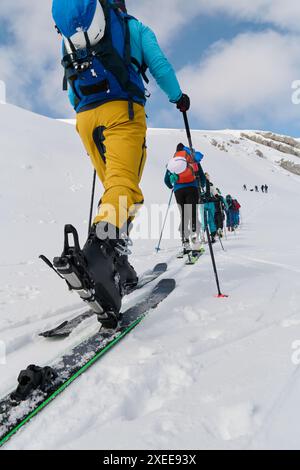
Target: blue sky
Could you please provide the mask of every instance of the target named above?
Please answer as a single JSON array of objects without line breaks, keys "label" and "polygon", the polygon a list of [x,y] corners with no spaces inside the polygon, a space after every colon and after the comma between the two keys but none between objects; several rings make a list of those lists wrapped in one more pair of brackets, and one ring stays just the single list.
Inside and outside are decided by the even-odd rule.
[{"label": "blue sky", "polygon": [[[292,105],[292,82],[300,78],[300,57],[298,50],[300,31],[300,8],[298,0],[252,0],[251,4],[245,0],[212,0],[208,3],[203,0],[166,0],[162,3],[158,0],[128,0],[128,7],[132,13],[154,29],[164,50],[176,71],[184,91],[191,95],[192,103],[190,118],[192,127],[209,129],[220,128],[260,128],[300,136],[300,106]],[[59,43],[54,32],[50,12],[52,0],[45,0],[41,3],[19,0],[17,9],[10,0],[1,0],[0,11],[0,79],[6,80],[8,101],[52,117],[64,117],[73,113],[61,88],[62,71],[59,63]],[[181,116],[151,81],[152,96],[147,106],[150,127],[182,127]],[[267,23],[262,18],[269,18]]]}]

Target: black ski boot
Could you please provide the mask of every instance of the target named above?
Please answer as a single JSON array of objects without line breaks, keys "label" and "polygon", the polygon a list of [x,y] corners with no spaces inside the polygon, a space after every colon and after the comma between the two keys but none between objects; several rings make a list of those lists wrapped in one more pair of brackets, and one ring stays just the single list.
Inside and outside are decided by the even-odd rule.
[{"label": "black ski boot", "polygon": [[[112,329],[116,328],[120,317],[119,313],[121,308],[122,292],[120,280],[120,276],[117,270],[116,262],[118,255],[114,248],[114,242],[109,239],[101,240],[96,236],[96,227],[94,226],[91,231],[88,239],[83,249],[80,248],[78,236],[76,229],[70,225],[65,226],[65,237],[64,250],[61,257],[55,258],[53,263],[55,268],[58,272],[66,281],[70,289],[77,291],[82,300],[88,303],[91,309],[97,314],[99,321],[105,328]],[[73,235],[74,246],[70,246],[69,241],[69,235]]]},{"label": "black ski boot", "polygon": [[120,318],[120,313],[123,292],[122,291],[121,278],[118,269],[117,260],[119,256],[115,248],[115,241],[108,238],[104,240],[100,240],[97,236],[96,231],[96,226],[93,226],[88,239],[82,251],[87,264],[90,275],[94,282],[95,297],[100,304],[104,312],[98,315],[98,320],[104,327],[113,329],[117,327],[118,322]]},{"label": "black ski boot", "polygon": [[138,277],[136,272],[132,265],[129,263],[128,256],[131,252],[129,248],[132,244],[130,239],[127,235],[126,238],[121,239],[116,241],[115,249],[119,255],[116,261],[116,267],[118,272],[120,276],[120,280],[122,288],[125,294],[129,293],[137,286],[138,282]]}]

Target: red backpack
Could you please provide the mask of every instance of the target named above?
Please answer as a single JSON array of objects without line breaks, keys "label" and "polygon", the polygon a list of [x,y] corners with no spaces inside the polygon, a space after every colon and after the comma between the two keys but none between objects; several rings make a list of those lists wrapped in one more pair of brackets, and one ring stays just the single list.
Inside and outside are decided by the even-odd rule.
[{"label": "red backpack", "polygon": [[184,184],[194,182],[196,179],[196,174],[198,171],[198,164],[194,162],[192,158],[187,151],[183,150],[175,153],[174,158],[179,157],[184,158],[187,162],[187,166],[186,170],[178,175],[179,177],[177,184]]},{"label": "red backpack", "polygon": [[242,207],[241,206],[237,200],[233,200],[232,202],[232,206],[235,211],[240,211],[238,210]]}]

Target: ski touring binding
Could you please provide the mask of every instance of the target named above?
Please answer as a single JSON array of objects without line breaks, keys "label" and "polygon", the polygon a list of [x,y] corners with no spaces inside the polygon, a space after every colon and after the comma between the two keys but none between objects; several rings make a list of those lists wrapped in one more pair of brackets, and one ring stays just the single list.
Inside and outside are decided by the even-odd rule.
[{"label": "ski touring binding", "polygon": [[99,321],[104,328],[113,329],[117,327],[119,319],[119,315],[111,309],[104,310],[95,295],[95,285],[93,280],[89,273],[87,262],[81,249],[77,230],[71,225],[66,225],[64,231],[64,247],[62,255],[53,259],[53,264],[43,255],[39,257],[62,278],[65,280],[70,290],[77,292],[81,299],[88,304],[91,309],[97,316]]},{"label": "ski touring binding", "polygon": [[[71,225],[66,225],[64,233],[64,249],[62,255],[59,257],[54,258],[53,265],[56,270],[65,280],[70,289],[76,291],[84,302],[88,302],[93,311],[98,314],[102,314],[103,310],[99,303],[94,298],[93,282],[88,273],[87,269],[87,265],[80,246],[78,234],[75,228]],[[70,234],[73,238],[73,245],[70,245],[70,239],[69,241]]]},{"label": "ski touring binding", "polygon": [[26,370],[21,371],[18,377],[18,386],[15,392],[11,393],[11,398],[12,402],[19,403],[22,401],[24,401],[30,397],[33,391],[38,389],[44,392],[50,384],[51,385],[56,378],[58,374],[50,367],[41,367],[34,365],[29,365]]}]

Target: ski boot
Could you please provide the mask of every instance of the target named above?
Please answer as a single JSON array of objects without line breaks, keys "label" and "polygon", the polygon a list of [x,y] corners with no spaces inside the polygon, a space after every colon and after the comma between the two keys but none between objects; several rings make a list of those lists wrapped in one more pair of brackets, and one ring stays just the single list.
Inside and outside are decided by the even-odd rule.
[{"label": "ski boot", "polygon": [[179,259],[181,259],[186,255],[192,251],[192,249],[190,245],[190,241],[187,239],[185,239],[182,244],[182,248],[178,254],[177,257]]},{"label": "ski boot", "polygon": [[[76,291],[84,302],[86,302],[98,317],[99,322],[107,329],[115,329],[119,323],[122,297],[122,289],[116,261],[119,255],[115,250],[113,241],[108,238],[104,240],[100,240],[96,234],[96,227],[94,226],[82,251],[80,247],[78,236],[76,229],[70,225],[65,226],[65,234],[64,249],[62,255],[54,259],[53,264],[55,269],[66,281],[70,289]],[[70,247],[69,240],[69,235],[73,236],[74,244]]]},{"label": "ski boot", "polygon": [[217,234],[218,233],[214,232],[212,233],[211,234],[211,243],[213,244],[217,243],[216,242],[215,238]]},{"label": "ski boot", "polygon": [[117,262],[116,267],[118,272],[120,276],[120,282],[123,290],[126,295],[133,291],[137,285],[138,283],[138,277],[136,272],[132,265],[129,263],[127,255],[122,255],[117,258]]},{"label": "ski boot", "polygon": [[138,277],[136,272],[132,265],[129,262],[128,257],[131,253],[130,248],[132,245],[132,241],[127,235],[123,235],[121,239],[115,241],[115,250],[118,254],[116,261],[116,267],[118,272],[120,276],[120,281],[124,294],[129,294],[137,286],[138,282]]},{"label": "ski boot", "polygon": [[199,239],[199,237],[195,232],[191,237],[191,246],[192,252],[201,253],[205,251],[204,247],[203,247],[202,243]]}]

